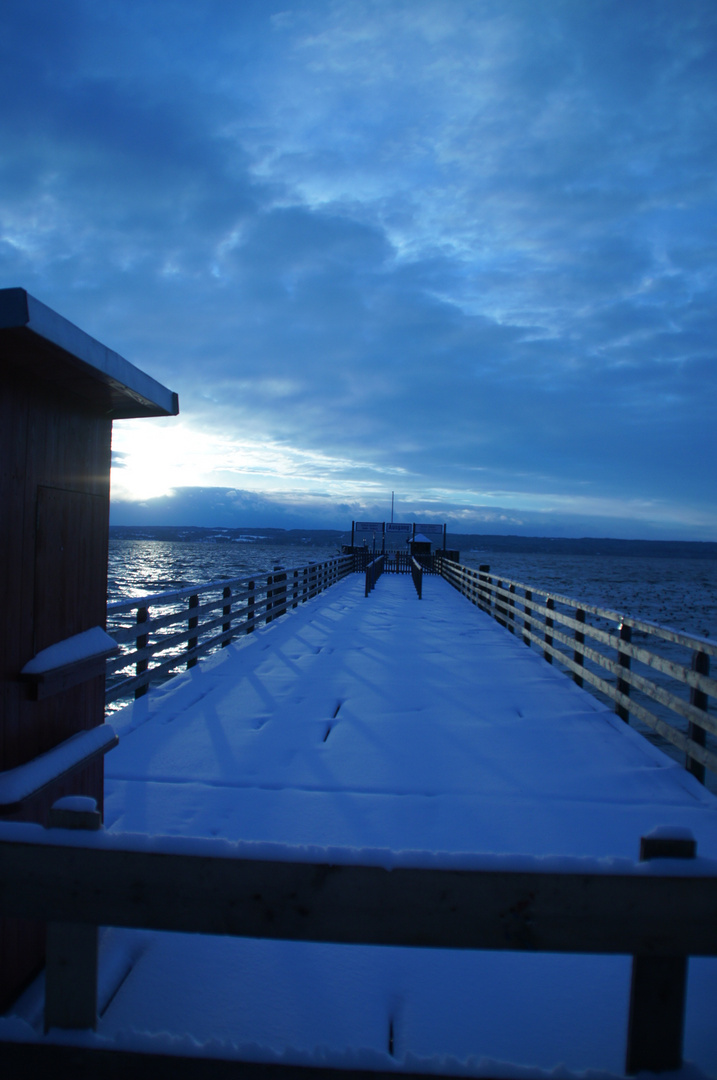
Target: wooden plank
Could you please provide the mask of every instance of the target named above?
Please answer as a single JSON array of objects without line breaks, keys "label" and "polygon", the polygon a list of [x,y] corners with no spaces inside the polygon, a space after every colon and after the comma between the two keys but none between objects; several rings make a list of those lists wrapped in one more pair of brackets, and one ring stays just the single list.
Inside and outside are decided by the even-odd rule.
[{"label": "wooden plank", "polygon": [[98,846],[84,848],[4,841],[1,848],[0,910],[11,916],[21,915],[52,920],[251,937],[360,944],[659,955],[717,955],[717,877],[613,874],[429,870],[280,862],[130,851]]}]

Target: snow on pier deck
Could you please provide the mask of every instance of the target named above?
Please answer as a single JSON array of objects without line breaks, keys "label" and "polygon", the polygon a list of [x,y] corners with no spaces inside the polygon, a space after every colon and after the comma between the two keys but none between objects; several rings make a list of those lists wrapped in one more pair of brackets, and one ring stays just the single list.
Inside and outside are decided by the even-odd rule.
[{"label": "snow on pier deck", "polygon": [[717,857],[717,802],[687,773],[623,723],[614,713],[469,603],[440,578],[425,579],[425,597],[419,602],[408,576],[384,575],[369,598],[363,596],[363,576],[354,575],[328,592],[136,703],[115,721],[121,744],[106,760],[106,824],[124,830],[330,846],[442,852],[498,852],[636,857],[640,835],[661,823],[693,828],[701,854]]},{"label": "snow on pier deck", "polygon": [[[691,828],[700,855],[717,858],[717,799],[612,713],[438,578],[424,578],[423,600],[417,599],[410,577],[384,575],[367,599],[362,576],[356,574],[115,715],[121,745],[106,758],[106,828],[128,832],[222,838],[287,845],[286,858],[298,846],[384,852],[378,861],[399,863],[403,852],[425,852],[427,865],[486,852],[636,858],[640,836],[663,824]],[[504,1062],[532,1069],[601,1069],[623,1074],[630,970],[629,957],[451,952],[212,938],[112,930],[106,935],[100,994],[110,995],[119,971],[131,970],[99,1022],[98,1037],[156,1050],[204,1047],[204,1052],[270,1060],[285,1053],[290,1061],[492,1073]],[[714,1006],[717,1001],[717,962],[690,960],[684,1057],[717,1076]]]}]

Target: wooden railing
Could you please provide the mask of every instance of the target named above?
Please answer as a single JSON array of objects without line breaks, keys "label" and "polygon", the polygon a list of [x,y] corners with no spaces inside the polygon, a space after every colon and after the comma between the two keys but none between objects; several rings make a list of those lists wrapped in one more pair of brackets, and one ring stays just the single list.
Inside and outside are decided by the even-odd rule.
[{"label": "wooden railing", "polygon": [[224,580],[111,603],[107,609],[107,630],[120,646],[121,653],[107,662],[105,704],[124,698],[143,696],[152,682],[164,679],[184,668],[192,668],[200,657],[228,645],[238,635],[250,633],[260,624],[270,622],[336,583],[354,570],[354,556],[347,555],[290,569],[276,567],[272,573],[245,579]]},{"label": "wooden railing", "polygon": [[365,595],[367,598],[375,586],[376,582],[381,575],[384,569],[385,555],[379,555],[366,565],[365,588]]},{"label": "wooden railing", "polygon": [[[596,859],[562,858],[558,869],[536,858],[520,857],[513,866],[505,856],[476,856],[474,869],[398,867],[311,862],[274,861],[249,857],[237,846],[221,841],[154,837],[150,850],[137,837],[100,831],[68,834],[34,825],[0,824],[0,915],[39,919],[48,923],[45,989],[45,1028],[93,1028],[97,1022],[97,927],[112,926],[271,939],[432,948],[633,955],[630,1013],[626,1020],[626,1072],[675,1070],[680,1067],[688,956],[717,956],[717,871],[712,861],[695,860],[695,840],[666,829],[641,839],[640,859],[651,867],[620,859],[612,867]],[[99,815],[68,809],[53,823],[61,828],[97,828]],[[136,1076],[155,1075],[151,1058]],[[108,1051],[118,1059],[104,1064],[119,1069],[123,1051]],[[187,1076],[178,1057],[171,1075]],[[678,871],[674,859],[693,860]]]},{"label": "wooden railing", "polygon": [[713,712],[717,693],[717,679],[710,677],[710,657],[717,657],[717,643],[590,604],[492,574],[487,566],[476,570],[443,558],[439,563],[441,575],[472,602],[529,645],[539,649],[548,663],[557,662],[578,683],[610,699],[618,715],[628,723],[629,718],[659,736],[670,749],[685,755],[685,767],[704,784],[706,769],[717,775],[717,718]]},{"label": "wooden railing", "polygon": [[436,573],[435,564],[436,558],[440,556],[440,552],[436,554],[425,554],[413,556],[411,552],[406,550],[387,550],[383,552],[376,552],[366,548],[358,548],[353,552],[356,559],[356,571],[364,572],[369,563],[382,556],[384,560],[383,567],[383,573],[400,574],[410,574],[412,570],[412,561],[415,557],[422,566],[425,573]]}]

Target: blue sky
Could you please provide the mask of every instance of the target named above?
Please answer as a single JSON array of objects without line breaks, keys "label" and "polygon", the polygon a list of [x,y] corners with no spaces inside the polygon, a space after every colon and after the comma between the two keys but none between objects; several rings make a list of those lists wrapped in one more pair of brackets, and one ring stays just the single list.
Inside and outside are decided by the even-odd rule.
[{"label": "blue sky", "polygon": [[113,522],[346,527],[353,518],[387,518],[395,490],[397,520],[444,520],[456,531],[717,539],[715,400],[717,384],[717,5],[711,0],[279,0],[121,0],[5,0],[0,19],[0,286],[20,285],[180,394],[180,418],[114,424]]}]

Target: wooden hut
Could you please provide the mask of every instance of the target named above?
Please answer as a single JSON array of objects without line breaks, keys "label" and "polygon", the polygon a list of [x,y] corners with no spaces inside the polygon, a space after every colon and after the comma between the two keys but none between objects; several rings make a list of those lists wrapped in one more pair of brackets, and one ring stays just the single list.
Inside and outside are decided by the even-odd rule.
[{"label": "wooden hut", "polygon": [[[111,436],[112,419],[178,414],[178,396],[20,289],[0,289],[0,605],[0,818],[47,823],[50,806],[61,795],[78,794],[93,796],[102,810],[104,753],[115,741],[111,732],[102,728],[104,717],[104,658],[111,645],[104,634],[106,612]],[[0,1011],[43,963],[43,927],[7,919],[0,924]]]},{"label": "wooden hut", "polygon": [[416,533],[409,539],[409,548],[412,556],[426,555],[430,555],[432,551],[432,546],[431,541],[428,537],[421,533]]}]

